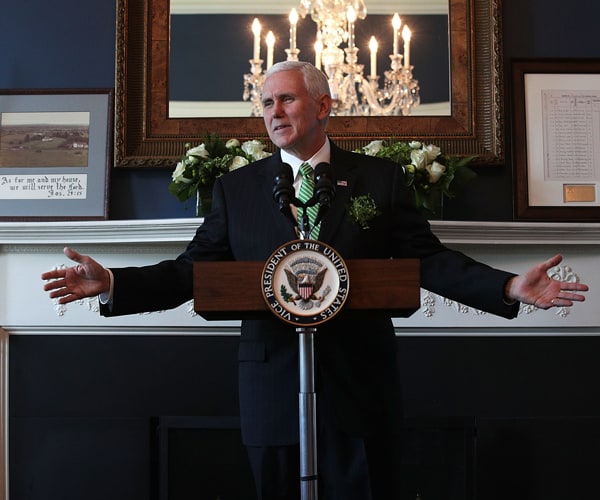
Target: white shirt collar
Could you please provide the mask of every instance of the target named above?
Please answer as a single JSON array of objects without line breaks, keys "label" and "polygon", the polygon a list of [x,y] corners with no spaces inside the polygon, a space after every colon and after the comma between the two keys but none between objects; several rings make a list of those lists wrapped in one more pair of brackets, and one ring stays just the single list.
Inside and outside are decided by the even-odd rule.
[{"label": "white shirt collar", "polygon": [[[325,142],[323,145],[312,157],[306,160],[313,168],[322,162],[330,163],[330,157],[331,149],[329,140],[327,136]],[[293,174],[293,178],[296,179],[300,166],[304,161],[290,154],[281,149],[281,158],[283,163],[289,164],[292,168]]]}]

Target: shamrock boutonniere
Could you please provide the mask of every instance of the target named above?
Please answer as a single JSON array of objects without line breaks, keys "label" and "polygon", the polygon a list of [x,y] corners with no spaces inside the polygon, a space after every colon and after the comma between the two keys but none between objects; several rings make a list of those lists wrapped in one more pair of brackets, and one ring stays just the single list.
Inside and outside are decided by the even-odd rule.
[{"label": "shamrock boutonniere", "polygon": [[369,229],[369,222],[374,218],[381,213],[378,209],[373,199],[370,194],[365,195],[360,195],[355,197],[351,197],[347,207],[349,215],[352,221],[358,224],[363,229]]}]

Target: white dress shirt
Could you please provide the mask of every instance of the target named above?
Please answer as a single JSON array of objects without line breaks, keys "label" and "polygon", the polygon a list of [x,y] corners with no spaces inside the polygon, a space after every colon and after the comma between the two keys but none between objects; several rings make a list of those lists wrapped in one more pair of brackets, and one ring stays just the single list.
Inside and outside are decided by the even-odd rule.
[{"label": "white dress shirt", "polygon": [[328,137],[322,147],[310,158],[307,160],[301,160],[294,156],[282,150],[281,151],[281,156],[282,162],[290,165],[292,169],[294,181],[293,185],[297,196],[300,188],[302,177],[299,173],[300,165],[306,161],[310,164],[313,169],[320,163],[324,162],[326,163],[330,163],[330,143]]}]

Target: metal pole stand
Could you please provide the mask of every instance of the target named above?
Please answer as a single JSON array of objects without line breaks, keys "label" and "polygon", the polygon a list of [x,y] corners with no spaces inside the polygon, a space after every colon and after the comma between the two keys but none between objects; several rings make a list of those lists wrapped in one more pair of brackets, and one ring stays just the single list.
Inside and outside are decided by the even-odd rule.
[{"label": "metal pole stand", "polygon": [[300,483],[302,500],[316,500],[318,496],[317,487],[317,438],[316,415],[316,399],[314,373],[314,339],[315,327],[298,327],[297,332],[299,336],[299,373],[300,381],[299,404],[300,444]]}]

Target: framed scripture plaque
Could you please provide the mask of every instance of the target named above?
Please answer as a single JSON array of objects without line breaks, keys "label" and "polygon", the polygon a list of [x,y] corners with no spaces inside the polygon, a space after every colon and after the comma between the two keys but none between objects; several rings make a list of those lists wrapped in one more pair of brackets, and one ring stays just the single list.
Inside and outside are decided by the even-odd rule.
[{"label": "framed scripture plaque", "polygon": [[0,220],[16,221],[87,220],[101,220],[108,218],[108,195],[109,167],[112,159],[113,89],[37,89],[33,90],[0,90]]}]

